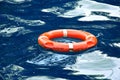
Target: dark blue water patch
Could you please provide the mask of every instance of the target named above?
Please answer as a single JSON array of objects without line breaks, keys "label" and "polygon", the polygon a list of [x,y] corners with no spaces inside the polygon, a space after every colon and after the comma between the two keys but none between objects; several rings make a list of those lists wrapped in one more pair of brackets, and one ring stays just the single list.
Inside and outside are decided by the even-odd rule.
[{"label": "dark blue water patch", "polygon": [[[0,3],[1,8],[0,8],[1,12],[0,12],[1,14],[9,14],[9,15],[20,16],[22,17],[22,16],[26,16],[33,13],[34,14],[34,12],[36,12],[36,9],[35,8],[32,8],[33,6],[30,3],[27,3],[27,4],[9,4],[9,3],[3,3],[4,2]],[[34,11],[32,11],[33,9]],[[38,9],[39,10],[39,8]],[[39,12],[37,11],[37,12]],[[23,15],[21,16],[21,15]]]},{"label": "dark blue water patch", "polygon": [[[35,4],[36,6],[36,4],[40,6],[41,7],[45,8],[49,8],[55,6],[61,6],[66,3],[70,2],[69,0],[50,0],[52,1],[45,0],[40,2],[39,0],[35,0],[34,2],[33,0],[33,4]],[[71,3],[73,1],[74,1],[76,0],[71,0]]]},{"label": "dark blue water patch", "polygon": [[4,72],[3,74],[0,70],[0,80],[5,80],[4,77]]},{"label": "dark blue water patch", "polygon": [[99,50],[103,51],[103,53],[108,55],[109,56],[114,57],[118,57],[119,59],[120,56],[119,51],[120,53],[119,47],[114,46],[110,46],[110,42],[108,40],[104,43],[101,43],[101,41],[98,45]]},{"label": "dark blue water patch", "polygon": [[[26,55],[27,56],[28,54],[29,56],[31,52],[32,54],[32,51],[30,52],[26,49],[30,46],[34,46],[32,47],[37,46],[37,38],[34,38],[33,39],[33,35],[29,36],[31,35],[27,36],[29,35],[25,36],[27,35],[22,36],[21,34],[21,36],[13,37],[6,38],[2,38],[0,42],[2,43],[0,44],[4,44],[0,46],[0,50],[2,50],[1,53],[1,59],[0,57],[1,61],[1,64],[6,64],[7,65],[13,63],[15,63],[13,62],[20,58],[22,58]],[[38,36],[37,34],[36,37]],[[35,51],[34,49],[33,51]],[[35,34],[34,36],[35,37]],[[7,42],[4,42],[5,41]]]},{"label": "dark blue water patch", "polygon": [[119,43],[119,37],[114,36],[108,32],[109,33],[105,32],[103,37],[102,35],[99,39],[98,37],[98,42],[97,47],[105,53],[107,53],[109,56],[120,57],[120,54],[117,54],[120,52],[119,47],[114,46],[110,46],[113,45],[115,43]]},{"label": "dark blue water patch", "polygon": [[[18,24],[8,19],[6,16],[0,15],[0,19],[1,17],[0,22],[1,26],[0,27],[1,30],[5,28],[11,28],[9,27],[14,26],[14,24]],[[3,25],[3,26],[2,27],[2,25]]]},{"label": "dark blue water patch", "polygon": [[74,18],[72,19],[58,18],[60,19],[55,18],[53,19],[54,21],[53,22],[55,23],[51,23],[51,25],[62,29],[63,28],[64,29],[65,28],[70,29],[68,28],[76,29],[80,29],[78,30],[83,29],[89,29],[89,30],[93,29],[96,30],[94,29],[100,30],[112,28],[112,25],[114,28],[115,24],[117,27],[119,24],[119,22],[107,21],[93,21],[95,22],[90,21],[86,22],[82,21],[77,21],[75,17],[75,20]]},{"label": "dark blue water patch", "polygon": [[[119,39],[119,36],[120,36],[120,31],[119,30],[120,30],[120,26],[119,27],[120,23],[116,27],[108,30],[110,33],[112,33],[111,37],[113,38],[113,41],[114,39]],[[110,35],[108,34],[108,35]],[[111,40],[112,40],[112,39]]]},{"label": "dark blue water patch", "polygon": [[114,5],[120,6],[120,0],[108,0],[110,1],[106,0],[96,0],[94,1],[105,3],[109,4]]},{"label": "dark blue water patch", "polygon": [[9,14],[14,13],[17,8],[19,8],[19,5],[15,5],[3,2],[0,3],[0,8],[1,12],[0,13],[5,14]]}]

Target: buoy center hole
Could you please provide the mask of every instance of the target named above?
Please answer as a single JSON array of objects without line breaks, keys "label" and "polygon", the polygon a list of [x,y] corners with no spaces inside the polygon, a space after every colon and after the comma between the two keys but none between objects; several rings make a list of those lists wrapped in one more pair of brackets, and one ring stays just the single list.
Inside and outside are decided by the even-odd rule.
[{"label": "buoy center hole", "polygon": [[83,41],[81,40],[76,38],[72,38],[64,37],[66,38],[62,37],[64,38],[58,38],[52,39],[53,41],[66,43],[79,42]]}]

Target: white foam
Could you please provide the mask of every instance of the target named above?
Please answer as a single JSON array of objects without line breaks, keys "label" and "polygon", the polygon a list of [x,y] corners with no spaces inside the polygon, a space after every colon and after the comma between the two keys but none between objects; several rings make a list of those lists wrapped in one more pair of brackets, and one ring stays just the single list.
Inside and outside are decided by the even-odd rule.
[{"label": "white foam", "polygon": [[3,0],[3,1],[13,4],[18,4],[26,2],[30,2],[32,0]]},{"label": "white foam", "polygon": [[120,43],[113,43],[114,46],[119,47],[120,47]]},{"label": "white foam", "polygon": [[9,68],[9,70],[14,71],[22,72],[24,69],[23,67],[16,65],[12,64],[8,66],[5,68]]},{"label": "white foam", "polygon": [[66,80],[68,79],[61,78],[57,78],[49,76],[32,76],[34,77],[30,77],[24,80]]},{"label": "white foam", "polygon": [[95,15],[91,15],[89,16],[83,17],[78,19],[78,21],[106,21],[110,20],[110,19],[104,16]]},{"label": "white foam", "polygon": [[14,0],[12,1],[19,2],[24,2],[26,0]]},{"label": "white foam", "polygon": [[16,27],[12,28],[5,28],[2,30],[0,32],[1,33],[11,34],[17,32],[20,28],[21,30],[21,27],[17,28],[19,27]]},{"label": "white foam", "polygon": [[[60,15],[62,11],[63,11],[65,10],[59,7],[53,7],[51,8],[43,9],[40,11],[45,12],[50,12],[57,15]],[[60,11],[60,12],[59,13],[59,11]]]},{"label": "white foam", "polygon": [[17,22],[17,23],[21,23],[25,24],[29,26],[40,26],[45,24],[45,22],[40,20],[26,20],[19,17],[16,17],[12,15],[8,15],[4,14],[2,16],[6,17],[10,20]]},{"label": "white foam", "polygon": [[10,37],[15,33],[17,32],[17,35],[24,34],[22,35],[32,32],[31,30],[27,30],[23,27],[17,27],[13,26],[11,27],[2,29],[0,32],[0,34],[4,37]]},{"label": "white foam", "polygon": [[33,46],[29,46],[27,49],[29,52],[34,51],[36,48]]},{"label": "white foam", "polygon": [[[90,12],[88,12],[87,11],[87,10],[82,9],[82,8],[77,7],[73,10],[68,11],[63,14],[59,15],[60,17],[71,18],[79,16],[84,16],[87,15],[86,16],[90,15]],[[87,13],[87,14],[84,12],[86,11]]]},{"label": "white foam", "polygon": [[[87,0],[80,0],[82,1],[78,1],[78,4],[75,8],[75,9],[68,11],[61,16],[64,17],[68,16],[68,18],[70,14],[70,17],[83,16],[81,15],[87,16],[91,15],[91,14],[93,11],[96,12],[94,11],[99,12],[104,12],[109,13],[109,16],[120,17],[120,8],[118,6],[108,5],[110,4],[100,3],[95,1]],[[82,13],[84,14],[81,14]],[[72,14],[74,15],[71,15]]]}]

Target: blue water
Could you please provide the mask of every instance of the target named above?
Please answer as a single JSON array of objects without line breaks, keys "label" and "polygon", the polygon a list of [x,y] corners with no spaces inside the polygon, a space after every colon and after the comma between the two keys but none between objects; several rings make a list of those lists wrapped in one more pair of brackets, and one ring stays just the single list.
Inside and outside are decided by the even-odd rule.
[{"label": "blue water", "polygon": [[[0,0],[0,80],[99,80],[120,80],[120,24],[120,0],[41,0]],[[84,30],[89,32],[95,35],[98,40],[98,44],[94,47],[87,50],[83,52],[73,53],[60,53],[49,51],[39,46],[37,41],[39,35],[47,31],[53,30],[55,29],[71,29]],[[58,41],[69,42],[73,39],[58,39]]]}]

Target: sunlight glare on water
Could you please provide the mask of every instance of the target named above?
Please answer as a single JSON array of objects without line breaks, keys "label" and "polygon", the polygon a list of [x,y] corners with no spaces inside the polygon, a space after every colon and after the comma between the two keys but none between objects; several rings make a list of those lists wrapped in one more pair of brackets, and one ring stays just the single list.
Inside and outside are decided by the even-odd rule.
[{"label": "sunlight glare on water", "polygon": [[[120,68],[120,60],[119,58],[111,57],[107,56],[106,54],[102,54],[102,52],[98,50],[99,51],[95,51],[90,53],[83,54],[82,56],[77,56],[75,64],[71,65],[67,65],[65,68],[65,69],[77,71],[72,73],[75,75],[79,75],[81,74],[90,75],[96,75],[96,77],[98,80],[98,78],[101,79],[106,79],[106,78],[114,80],[119,80]],[[98,76],[97,75],[104,75],[100,77]],[[117,69],[117,73],[116,71]]]}]

